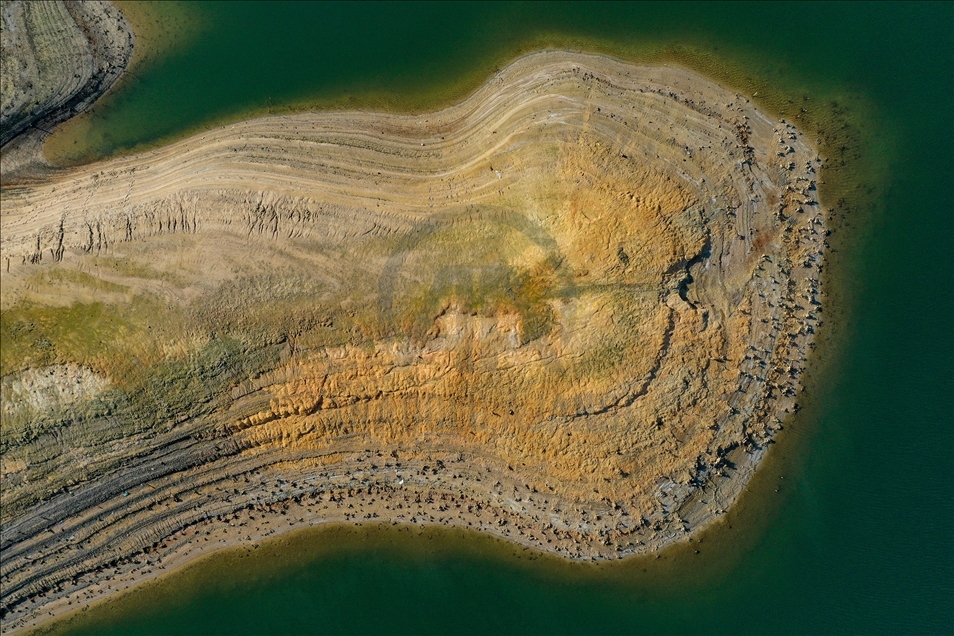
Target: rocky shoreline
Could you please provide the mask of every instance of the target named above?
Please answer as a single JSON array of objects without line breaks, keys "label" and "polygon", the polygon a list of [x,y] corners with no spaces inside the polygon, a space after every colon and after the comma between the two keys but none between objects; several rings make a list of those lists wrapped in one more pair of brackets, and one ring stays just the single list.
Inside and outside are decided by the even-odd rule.
[{"label": "rocky shoreline", "polygon": [[[223,356],[196,371],[202,397],[177,408],[165,397],[150,402],[164,414],[147,421],[134,393],[79,418],[73,405],[48,426],[25,426],[4,408],[7,431],[3,440],[2,611],[6,629],[20,630],[172,569],[211,550],[254,542],[286,530],[327,523],[433,524],[471,528],[573,559],[613,559],[654,552],[717,520],[736,501],[788,414],[797,409],[798,380],[820,321],[820,289],[825,216],[816,196],[820,158],[796,128],[759,112],[747,99],[680,68],[633,66],[603,57],[548,50],[517,60],[461,104],[420,117],[369,113],[311,113],[254,120],[219,128],[154,151],[59,173],[48,181],[5,189],[1,247],[4,309],[93,300],[125,311],[132,298],[155,297],[183,324],[172,350],[188,351],[257,325],[291,324],[276,336],[244,337],[240,354],[266,360],[254,371],[233,371]],[[121,388],[103,359],[74,360]],[[186,396],[178,375],[163,385]]]},{"label": "rocky shoreline", "polygon": [[115,83],[127,67],[132,55],[134,39],[132,30],[120,11],[108,1],[86,0],[62,2],[24,2],[12,0],[3,4],[3,98],[0,104],[0,148],[3,152],[2,176],[5,180],[33,174],[44,166],[39,148],[55,126],[86,110]]}]

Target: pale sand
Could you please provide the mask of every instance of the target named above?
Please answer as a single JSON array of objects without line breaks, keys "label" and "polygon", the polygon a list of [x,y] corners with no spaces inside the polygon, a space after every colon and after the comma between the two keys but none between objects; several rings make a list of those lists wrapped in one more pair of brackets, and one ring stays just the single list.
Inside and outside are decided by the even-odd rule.
[{"label": "pale sand", "polygon": [[[214,550],[306,525],[334,522],[432,523],[477,528],[525,545],[581,559],[618,558],[657,550],[716,520],[740,494],[786,414],[794,410],[799,377],[817,325],[824,215],[814,189],[819,160],[798,131],[761,113],[746,99],[680,68],[631,66],[598,56],[549,51],[518,59],[461,104],[421,117],[368,113],[315,113],[259,119],[218,128],[157,150],[56,174],[48,182],[5,189],[0,247],[3,308],[25,301],[55,305],[94,293],[80,285],[45,288],[36,273],[73,269],[163,300],[171,308],[200,306],[223,324],[251,322],[254,307],[279,307],[302,286],[321,320],[355,328],[354,342],[324,346],[306,331],[289,338],[273,371],[236,383],[227,399],[205,415],[107,443],[92,441],[81,430],[59,439],[50,434],[4,452],[10,467],[45,445],[66,444],[42,485],[25,480],[26,469],[5,474],[4,492],[16,512],[3,514],[1,581],[8,628],[19,629]],[[118,467],[73,484],[86,457],[110,457]],[[97,265],[106,256],[149,267],[153,275],[110,273]],[[243,304],[223,302],[219,289],[237,284]],[[503,301],[495,296],[498,280],[520,282]],[[128,296],[100,290],[97,299],[120,306]]]}]

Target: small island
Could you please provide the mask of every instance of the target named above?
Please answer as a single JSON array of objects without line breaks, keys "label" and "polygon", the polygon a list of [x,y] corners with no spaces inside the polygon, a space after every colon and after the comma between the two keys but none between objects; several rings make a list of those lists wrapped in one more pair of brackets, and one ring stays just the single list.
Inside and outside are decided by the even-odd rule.
[{"label": "small island", "polygon": [[633,65],[598,55],[544,50],[514,61],[461,103],[433,113],[312,112],[253,119],[209,130],[158,149],[71,169],[48,168],[4,183],[0,247],[3,323],[1,610],[7,626],[18,630],[171,570],[205,553],[317,524],[433,524],[474,529],[572,559],[603,560],[652,553],[718,520],[739,496],[796,403],[799,381],[818,326],[826,215],[817,198],[818,155],[799,130],[758,110],[751,101],[681,67]]}]

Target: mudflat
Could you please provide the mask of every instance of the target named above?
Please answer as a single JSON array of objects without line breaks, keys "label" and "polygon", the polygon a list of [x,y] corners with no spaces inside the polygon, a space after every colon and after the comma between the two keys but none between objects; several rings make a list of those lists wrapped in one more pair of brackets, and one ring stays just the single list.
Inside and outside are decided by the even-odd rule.
[{"label": "mudflat", "polygon": [[167,570],[208,551],[328,521],[442,524],[474,528],[575,559],[612,559],[655,551],[718,519],[737,498],[796,402],[801,372],[820,318],[819,282],[825,230],[815,179],[821,160],[796,127],[759,112],[749,100],[680,67],[631,65],[601,56],[547,50],[520,58],[460,104],[424,116],[345,111],[269,117],[224,126],[153,151],[68,170],[4,188],[0,246],[3,320],[2,549],[2,612],[11,628],[24,627]]}]

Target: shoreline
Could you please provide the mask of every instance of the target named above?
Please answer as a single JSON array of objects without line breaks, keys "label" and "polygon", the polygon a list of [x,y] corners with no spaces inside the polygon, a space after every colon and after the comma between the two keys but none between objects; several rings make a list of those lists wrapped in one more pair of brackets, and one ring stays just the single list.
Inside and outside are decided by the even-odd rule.
[{"label": "shoreline", "polygon": [[[16,623],[14,631],[43,629],[44,625],[64,619],[93,605],[116,598],[148,582],[179,572],[203,558],[222,551],[240,549],[258,549],[261,542],[278,539],[289,533],[332,526],[351,527],[386,525],[414,531],[430,528],[476,531],[543,555],[558,556],[572,561],[595,563],[647,556],[686,540],[719,520],[714,519],[703,525],[683,531],[677,527],[661,533],[657,542],[646,542],[639,551],[628,554],[601,554],[567,534],[541,532],[521,523],[520,517],[477,500],[450,494],[444,489],[414,491],[408,488],[368,487],[365,481],[360,487],[306,494],[306,490],[292,491],[290,499],[279,499],[252,508],[197,521],[170,535],[131,558],[90,575],[80,576],[73,588],[54,595],[47,602],[36,601],[39,612]],[[389,520],[386,516],[395,512],[389,507],[398,501],[409,511]],[[276,481],[290,483],[286,477],[276,476]],[[754,471],[754,464],[745,468]]]},{"label": "shoreline", "polygon": [[[245,417],[228,416],[225,433],[205,439],[188,423],[156,447],[169,466],[160,471],[163,477],[143,480],[127,473],[158,469],[158,457],[137,457],[133,466],[112,474],[110,492],[96,492],[97,484],[81,485],[53,498],[6,526],[4,578],[19,577],[31,569],[33,549],[52,550],[54,563],[62,559],[69,563],[46,565],[46,575],[21,579],[14,594],[4,599],[16,630],[26,627],[31,618],[88,594],[112,594],[99,582],[110,575],[90,563],[110,561],[104,554],[89,561],[71,554],[101,545],[106,535],[123,540],[110,542],[122,569],[129,565],[132,580],[156,573],[149,562],[158,549],[158,558],[183,563],[208,551],[190,544],[200,529],[229,522],[218,531],[227,546],[229,541],[256,541],[249,527],[262,513],[273,516],[253,530],[268,536],[295,514],[299,520],[290,526],[355,521],[350,515],[371,515],[356,522],[393,521],[474,527],[521,544],[577,559],[612,559],[644,554],[686,538],[717,519],[740,495],[787,413],[795,409],[798,378],[818,322],[812,308],[819,304],[817,278],[824,234],[820,219],[824,218],[808,178],[817,173],[817,157],[789,124],[773,122],[746,104],[739,104],[737,151],[740,191],[757,193],[743,175],[762,164],[781,175],[793,170],[802,180],[793,179],[774,208],[742,200],[729,216],[748,227],[780,225],[779,253],[745,266],[753,248],[753,237],[716,234],[683,265],[690,282],[681,276],[663,297],[671,321],[695,320],[696,305],[718,306],[724,280],[711,277],[707,252],[721,251],[728,263],[752,269],[752,277],[742,288],[752,304],[743,313],[748,336],[739,343],[738,360],[741,367],[738,395],[729,399],[725,420],[718,430],[734,431],[718,443],[712,462],[685,480],[668,478],[654,485],[653,497],[659,506],[649,515],[625,502],[605,497],[582,501],[574,491],[562,495],[542,489],[539,476],[523,474],[494,453],[479,453],[479,446],[454,444],[438,435],[416,438],[409,460],[405,445],[377,443],[378,453],[366,450],[367,438],[345,439],[326,449],[321,446],[289,452],[284,445],[253,453],[257,434],[267,440],[276,417],[280,420],[297,412],[271,407],[270,415],[256,415],[257,406]],[[402,141],[404,151],[433,142],[434,132],[410,125],[425,117],[399,117],[361,113],[273,117],[224,127],[136,157],[121,158],[106,164],[121,173],[175,161],[154,188],[195,188],[205,148],[237,152],[234,139],[279,133],[288,124],[328,126],[335,118],[369,121],[390,121],[410,137]],[[646,98],[667,108],[671,103],[697,106],[701,100],[682,97],[672,91],[715,90],[701,87],[703,80],[680,69],[635,67],[598,57],[547,52],[519,59],[461,105],[430,115],[452,121],[472,103],[505,104],[491,87],[506,89],[529,78],[545,83],[565,76],[567,64],[588,67],[596,84],[609,93],[636,69],[670,79],[656,80],[670,91],[658,90]],[[15,194],[28,206],[4,219],[8,227],[3,245],[7,264],[22,255],[23,262],[17,272],[32,272],[26,258],[44,252],[82,252],[84,219],[75,219],[76,226],[44,227],[45,220],[29,207],[56,209],[53,203],[70,193],[36,196],[23,191]],[[633,389],[630,405],[654,383],[662,384],[671,336],[666,336],[655,367],[642,389]],[[44,525],[42,515],[70,498],[82,503],[83,513]],[[48,578],[65,576],[77,581],[78,590],[42,591]],[[607,111],[598,125],[609,130],[618,125],[616,102],[602,102]],[[344,168],[322,187],[341,191],[352,184]],[[302,187],[301,182],[276,171],[271,187]],[[80,188],[88,187],[82,175],[103,169],[103,165],[73,171],[69,177]],[[120,219],[102,216],[96,230],[107,235]],[[242,492],[222,493],[222,485],[238,483],[240,477],[257,485],[243,486]],[[160,235],[140,225],[141,241]],[[735,432],[733,421],[757,420]],[[239,169],[233,179],[259,178]],[[155,199],[158,191],[145,189],[138,196]],[[113,250],[124,249],[122,239],[109,240]],[[654,141],[646,152],[659,152],[664,146]],[[6,275],[7,281],[23,281],[23,274]],[[703,117],[715,117],[692,107],[685,109]],[[117,196],[103,192],[103,201],[116,202]],[[156,506],[167,508],[169,513],[150,514]],[[481,479],[496,481],[492,488],[481,484]],[[204,218],[203,227],[222,222]],[[500,171],[491,183],[505,179]],[[682,178],[699,183],[690,173]],[[282,155],[268,153],[269,162]],[[341,355],[357,354],[345,347]],[[192,482],[180,482],[188,472]],[[509,173],[504,184],[515,183]]]},{"label": "shoreline", "polygon": [[[33,25],[36,29],[62,32],[76,29],[74,39],[83,38],[82,45],[68,40],[64,46],[75,50],[62,53],[67,59],[57,76],[45,77],[46,69],[37,72],[36,77],[29,77],[23,89],[10,98],[14,102],[28,102],[43,90],[54,90],[52,94],[13,121],[4,121],[3,158],[0,170],[5,182],[42,175],[51,168],[42,155],[42,144],[58,125],[86,111],[118,81],[128,67],[134,48],[134,33],[120,10],[108,2],[89,1],[52,4],[43,8],[51,13],[44,22],[42,17],[34,17],[43,28]],[[12,45],[16,50],[11,55],[33,59],[24,49],[34,45],[22,42]],[[11,27],[12,34],[19,29],[30,30],[23,19]],[[56,20],[72,20],[72,24],[58,24]],[[77,77],[81,83],[71,87]],[[35,32],[28,39],[39,37]]]}]

